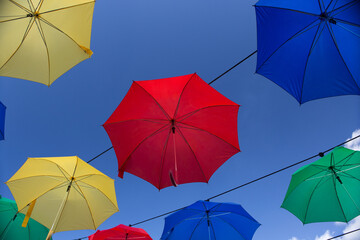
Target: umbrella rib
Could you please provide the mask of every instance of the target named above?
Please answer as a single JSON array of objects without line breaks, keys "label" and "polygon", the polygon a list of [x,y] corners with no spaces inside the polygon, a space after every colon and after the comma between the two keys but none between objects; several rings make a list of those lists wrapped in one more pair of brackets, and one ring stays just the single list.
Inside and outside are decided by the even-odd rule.
[{"label": "umbrella rib", "polygon": [[135,81],[133,83],[137,84],[140,88],[144,90],[144,92],[148,94],[155,102],[158,106],[163,112],[168,119],[169,121],[171,118],[165,110],[160,104],[148,91]]},{"label": "umbrella rib", "polygon": [[235,146],[233,146],[233,145],[222,138],[218,136],[217,135],[205,130],[195,126],[185,123],[182,122],[181,124],[191,127],[193,128],[188,128],[193,130],[202,131],[208,133],[213,136],[214,136],[219,139],[231,146],[237,150],[240,151],[240,149]]},{"label": "umbrella rib", "polygon": [[298,10],[286,8],[274,6],[263,6],[255,5],[255,7],[270,8],[272,8],[277,9],[290,11],[304,14],[312,16],[314,16],[318,17],[320,15],[311,13]]},{"label": "umbrella rib", "polygon": [[5,17],[14,17],[16,18],[6,20],[0,21],[0,23],[4,23],[18,20],[27,18],[27,16],[2,16]]},{"label": "umbrella rib", "polygon": [[33,25],[35,21],[36,20],[31,19],[29,22],[29,23],[24,34],[23,38],[21,42],[17,48],[5,62],[0,68],[0,72],[2,69],[11,59],[18,51],[22,45],[24,43],[25,39],[33,26]]},{"label": "umbrella rib", "polygon": [[[355,153],[356,152],[353,152],[351,153],[347,156],[343,158],[343,159],[338,162],[337,161],[337,165],[340,165],[341,162],[345,161],[344,164],[343,163],[341,167],[348,166],[350,166],[346,164],[348,163],[347,162],[351,160],[351,159]],[[354,165],[355,164],[350,164],[350,165]],[[355,165],[357,165],[356,163]]]},{"label": "umbrella rib", "polygon": [[82,191],[80,187],[76,181],[75,183],[78,187],[81,193],[81,194],[85,200],[87,204],[86,204],[91,216],[92,222],[95,230],[97,228],[94,220],[94,217],[90,208],[89,203],[85,196],[85,195]]},{"label": "umbrella rib", "polygon": [[35,18],[35,22],[36,24],[42,39],[46,50],[48,62],[48,84],[46,85],[50,86],[50,82],[51,82],[50,80],[51,70],[50,66],[51,64],[49,51],[48,46],[46,41],[44,32],[42,28],[40,20],[38,23]]},{"label": "umbrella rib", "polygon": [[[352,1],[346,4],[339,7],[340,8],[333,9],[333,10],[329,12],[331,14],[341,9],[343,9],[342,11],[341,12],[347,9],[347,8],[352,6],[356,4],[359,0],[356,0]],[[333,14],[335,15],[331,15],[334,16],[338,14],[338,13]],[[344,9],[342,8],[346,8]]]},{"label": "umbrella rib", "polygon": [[202,173],[206,183],[208,183],[208,179],[207,179],[205,174],[200,163],[197,158],[195,154],[195,153],[190,145],[181,131],[180,128],[176,126],[176,127],[178,130],[180,134],[180,135],[188,146],[193,154],[197,163],[198,163],[198,165]]},{"label": "umbrella rib", "polygon": [[318,183],[317,183],[312,191],[308,201],[306,209],[303,223],[306,223],[306,220],[307,216],[310,203],[313,195],[315,191],[320,184],[324,179],[325,176],[323,176],[323,179],[322,177]]},{"label": "umbrella rib", "polygon": [[[203,218],[201,218],[195,226],[190,235],[189,240],[191,240],[196,230],[199,226],[204,219],[205,221],[205,216],[204,214]],[[183,221],[179,222],[180,223]]]},{"label": "umbrella rib", "polygon": [[89,4],[94,4],[95,2],[96,1],[91,1],[89,2],[88,2],[80,4],[70,6],[56,9],[51,10],[43,12],[41,12],[41,15],[54,12],[68,9],[75,7],[77,7]]},{"label": "umbrella rib", "polygon": [[109,125],[121,123],[132,121],[142,121],[154,123],[159,123],[168,125],[169,123],[169,121],[168,120],[160,119],[128,119],[130,120],[126,120],[113,122],[103,124],[105,127],[105,125]]},{"label": "umbrella rib", "polygon": [[50,175],[38,175],[34,176],[30,176],[21,178],[19,179],[9,180],[5,183],[10,183],[21,180],[35,177],[57,177],[63,179],[63,178],[62,176]]},{"label": "umbrella rib", "polygon": [[194,111],[187,113],[182,116],[178,118],[177,117],[177,122],[180,122],[188,118],[189,117],[190,117],[196,113],[203,110],[214,107],[239,107],[239,105],[235,104],[233,105],[216,105],[208,106],[194,110]]},{"label": "umbrella rib", "polygon": [[217,218],[219,219],[227,224],[232,228],[244,239],[246,239],[232,224],[225,220],[220,217]]},{"label": "umbrella rib", "polygon": [[358,88],[360,91],[360,86],[359,86],[350,70],[347,65],[341,53],[336,40],[335,41],[335,37],[332,29],[328,24],[326,24],[327,28],[329,31],[332,39],[338,52],[340,57],[341,57],[341,59],[350,75],[355,84]]},{"label": "umbrella rib", "polygon": [[[360,38],[360,35],[359,35],[356,33],[352,31],[345,27],[338,24],[337,26],[338,26],[351,33]],[[358,27],[360,27],[360,25],[356,25],[349,22],[348,22],[341,20],[337,19],[337,21],[345,24],[352,25]]]},{"label": "umbrella rib", "polygon": [[[327,12],[329,7],[330,7],[333,1],[334,0],[331,0],[327,7],[326,8],[324,12]],[[336,0],[336,2],[333,6],[332,12],[333,11],[335,7],[338,2],[338,0]]]},{"label": "umbrella rib", "polygon": [[[30,10],[22,5],[12,0],[8,0],[15,5],[28,13],[32,13],[31,9]],[[31,6],[29,3],[30,9],[31,7]]]},{"label": "umbrella rib", "polygon": [[319,24],[310,48],[310,50],[307,57],[305,64],[305,66],[303,74],[303,79],[301,88],[300,101],[300,105],[302,101],[304,85],[306,72],[308,64],[309,59],[312,52],[315,47],[315,46],[320,38],[321,34],[323,31],[325,27],[324,25],[322,29],[319,34],[319,30],[321,26],[321,24]]},{"label": "umbrella rib", "polygon": [[161,161],[160,173],[159,182],[159,190],[161,186],[162,177],[162,173],[164,164],[165,154],[167,149],[168,143],[169,138],[171,133],[171,128],[169,131],[169,135],[168,133],[167,138],[162,152]]},{"label": "umbrella rib", "polygon": [[[258,67],[256,71],[258,71],[273,55],[282,47],[288,42],[293,39],[308,31],[314,27],[320,25],[320,22],[316,24],[314,24],[314,23],[320,20],[316,19],[308,25],[301,29],[296,33],[288,39],[281,44],[278,48],[274,50],[272,54],[264,61],[262,65]],[[315,26],[310,26],[313,25]]]},{"label": "umbrella rib", "polygon": [[[208,221],[210,222],[210,225],[213,231],[214,240],[216,240],[215,228],[214,227],[212,221]],[[210,239],[209,238],[209,240],[210,240]]]},{"label": "umbrella rib", "polygon": [[194,74],[192,74],[188,81],[186,83],[182,90],[180,95],[179,96],[178,102],[175,110],[173,118],[175,118],[178,110],[181,99],[186,87],[187,87],[189,83],[193,78],[196,74],[195,72]]},{"label": "umbrella rib", "polygon": [[345,214],[339,198],[337,191],[335,176],[336,175],[332,174],[332,179],[334,187],[335,194],[338,201],[338,203],[342,212],[343,215],[346,222],[348,222],[348,221]]},{"label": "umbrella rib", "polygon": [[352,175],[347,173],[348,172],[341,171],[337,171],[337,173],[341,173],[339,175],[343,177],[347,177],[353,179],[354,179],[360,182],[360,179],[359,179],[356,177]]},{"label": "umbrella rib", "polygon": [[148,136],[146,137],[138,144],[136,146],[128,155],[128,156],[121,166],[119,166],[119,170],[125,165],[129,158],[137,149],[141,144],[151,137],[157,134],[165,129],[166,129],[167,125],[165,125],[163,126]]}]

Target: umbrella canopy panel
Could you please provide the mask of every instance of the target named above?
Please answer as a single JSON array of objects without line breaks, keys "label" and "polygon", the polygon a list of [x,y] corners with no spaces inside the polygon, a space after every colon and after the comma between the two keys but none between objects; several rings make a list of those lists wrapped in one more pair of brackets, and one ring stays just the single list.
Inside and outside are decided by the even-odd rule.
[{"label": "umbrella canopy panel", "polygon": [[75,65],[91,56],[90,43],[92,19],[95,0],[37,0],[33,1],[19,0],[2,0],[0,3],[0,75],[10,77],[24,79],[41,83],[49,86],[60,76]]},{"label": "umbrella canopy panel", "polygon": [[49,229],[32,219],[29,220],[27,227],[23,227],[21,226],[25,216],[21,213],[18,213],[18,209],[15,201],[0,196],[0,240],[7,239],[13,239],[30,240],[45,239],[48,233]]},{"label": "umbrella canopy panel", "polygon": [[196,73],[184,76],[154,80],[142,81],[135,81],[119,106],[105,123],[104,127],[108,134],[114,147],[117,156],[119,167],[119,176],[123,177],[125,171],[133,174],[144,179],[160,189],[172,185],[193,182],[208,182],[211,176],[226,160],[239,151],[237,128],[237,117],[239,105],[229,100],[207,84]]},{"label": "umbrella canopy panel", "polygon": [[27,213],[30,204],[34,202],[34,207],[30,216],[50,229],[55,219],[58,217],[54,232],[83,229],[95,229],[105,220],[118,210],[114,186],[114,180],[108,177],[82,160],[75,156],[71,157],[35,158],[29,158],[19,170],[6,182],[12,193],[21,212]]},{"label": "umbrella canopy panel", "polygon": [[152,240],[152,239],[146,231],[140,228],[136,228],[127,226],[122,224],[119,225],[113,228],[105,230],[99,230],[94,234],[88,237],[89,240],[141,240]]},{"label": "umbrella canopy panel", "polygon": [[251,240],[256,230],[260,225],[257,221],[246,212],[239,204],[225,203],[219,203],[203,201],[199,201],[165,218],[165,224],[161,240],[186,240],[195,239],[218,240],[226,240],[230,239],[237,240]]},{"label": "umbrella canopy panel", "polygon": [[317,161],[301,168],[293,174],[292,178],[283,203],[281,207],[288,210],[301,220],[304,224],[315,222],[329,222],[334,221],[347,222],[354,218],[360,214],[360,152],[351,150],[343,147],[339,147]]},{"label": "umbrella canopy panel", "polygon": [[300,104],[315,99],[343,95],[360,95],[360,69],[357,65],[360,61],[360,0],[321,1],[309,0],[260,0],[256,5],[258,44],[257,72],[274,82],[296,98]]}]

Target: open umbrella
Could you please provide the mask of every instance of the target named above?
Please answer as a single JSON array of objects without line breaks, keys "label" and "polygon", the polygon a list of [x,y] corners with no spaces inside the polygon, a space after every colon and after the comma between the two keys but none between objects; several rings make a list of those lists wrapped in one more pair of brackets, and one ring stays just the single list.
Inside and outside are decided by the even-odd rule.
[{"label": "open umbrella", "polygon": [[3,105],[0,101],[0,140],[4,140],[4,135],[5,119],[5,113],[6,109],[5,105]]},{"label": "open umbrella", "polygon": [[95,0],[63,0],[59,1],[49,0],[1,0],[0,3],[0,75],[5,76],[24,79],[41,83],[49,86],[60,76],[75,65],[91,56],[90,41],[92,18]]},{"label": "open umbrella", "polygon": [[360,214],[360,152],[351,150],[343,147],[339,147],[317,161],[301,168],[293,174],[292,178],[283,203],[281,207],[286,209],[292,213],[304,223],[337,221],[340,222],[347,222],[354,218]]},{"label": "open umbrella", "polygon": [[45,239],[48,233],[49,229],[32,219],[29,219],[28,225],[25,228],[21,226],[24,219],[24,214],[18,212],[18,209],[15,201],[5,198],[0,195],[0,240],[10,239],[33,240]]},{"label": "open umbrella", "polygon": [[143,81],[134,81],[129,91],[120,104],[104,125],[114,147],[117,156],[119,168],[119,176],[123,177],[125,171],[144,179],[160,189],[173,185],[194,182],[207,182],[215,171],[229,158],[239,151],[237,128],[237,116],[239,105],[229,100],[207,84],[196,73],[188,75],[162,79]]},{"label": "open umbrella", "polygon": [[253,236],[260,224],[243,209],[240,204],[226,203],[219,203],[203,201],[197,201],[197,202],[187,207],[172,214],[165,218],[165,224],[161,240],[189,240],[193,239],[210,240],[250,240]]},{"label": "open umbrella", "polygon": [[83,229],[95,229],[104,221],[118,210],[114,186],[114,180],[105,175],[82,160],[75,156],[65,157],[29,158],[24,164],[6,183],[10,189],[16,201],[18,207],[27,217],[31,217],[37,221],[50,229],[49,236],[55,232]]},{"label": "open umbrella", "polygon": [[258,45],[257,72],[274,82],[296,98],[300,104],[311,100],[328,97],[343,95],[360,95],[360,70],[359,66],[360,58],[360,0],[346,0],[334,1],[326,0],[322,1],[314,0],[260,0],[256,5]]},{"label": "open umbrella", "polygon": [[113,228],[105,230],[99,230],[95,233],[88,237],[89,240],[152,240],[152,239],[144,229],[131,227],[121,224]]}]

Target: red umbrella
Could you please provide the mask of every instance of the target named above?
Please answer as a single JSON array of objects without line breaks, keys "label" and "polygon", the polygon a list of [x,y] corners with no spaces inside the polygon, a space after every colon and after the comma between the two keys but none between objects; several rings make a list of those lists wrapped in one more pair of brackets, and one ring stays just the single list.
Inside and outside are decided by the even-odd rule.
[{"label": "red umbrella", "polygon": [[195,73],[188,75],[162,79],[143,81],[134,81],[127,94],[112,115],[103,125],[110,138],[117,156],[119,167],[119,177],[123,177],[125,171],[144,179],[160,189],[173,185],[194,182],[207,182],[215,171],[228,159],[236,153],[240,151],[238,142],[237,127],[237,118],[239,106],[222,95],[210,86]]},{"label": "red umbrella", "polygon": [[144,229],[131,227],[121,224],[111,229],[109,229],[100,231],[99,229],[97,232],[87,238],[90,240],[152,240],[152,239]]}]

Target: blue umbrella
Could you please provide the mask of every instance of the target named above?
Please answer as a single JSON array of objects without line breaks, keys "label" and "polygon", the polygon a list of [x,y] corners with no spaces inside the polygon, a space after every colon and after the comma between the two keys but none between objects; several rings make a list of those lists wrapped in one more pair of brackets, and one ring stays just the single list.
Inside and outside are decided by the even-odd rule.
[{"label": "blue umbrella", "polygon": [[197,202],[187,207],[172,214],[165,218],[165,225],[161,239],[162,240],[188,240],[192,239],[203,240],[227,240],[231,239],[248,240],[252,239],[254,233],[260,224],[252,217],[238,204],[226,203],[219,203],[203,201],[197,201]]},{"label": "blue umbrella", "polygon": [[256,72],[271,80],[295,97],[300,104],[311,100],[342,95],[360,95],[360,0],[260,0],[256,5],[258,44],[258,55]]},{"label": "blue umbrella", "polygon": [[5,111],[6,109],[5,105],[3,105],[0,101],[0,140],[4,140],[4,133],[5,117]]}]

